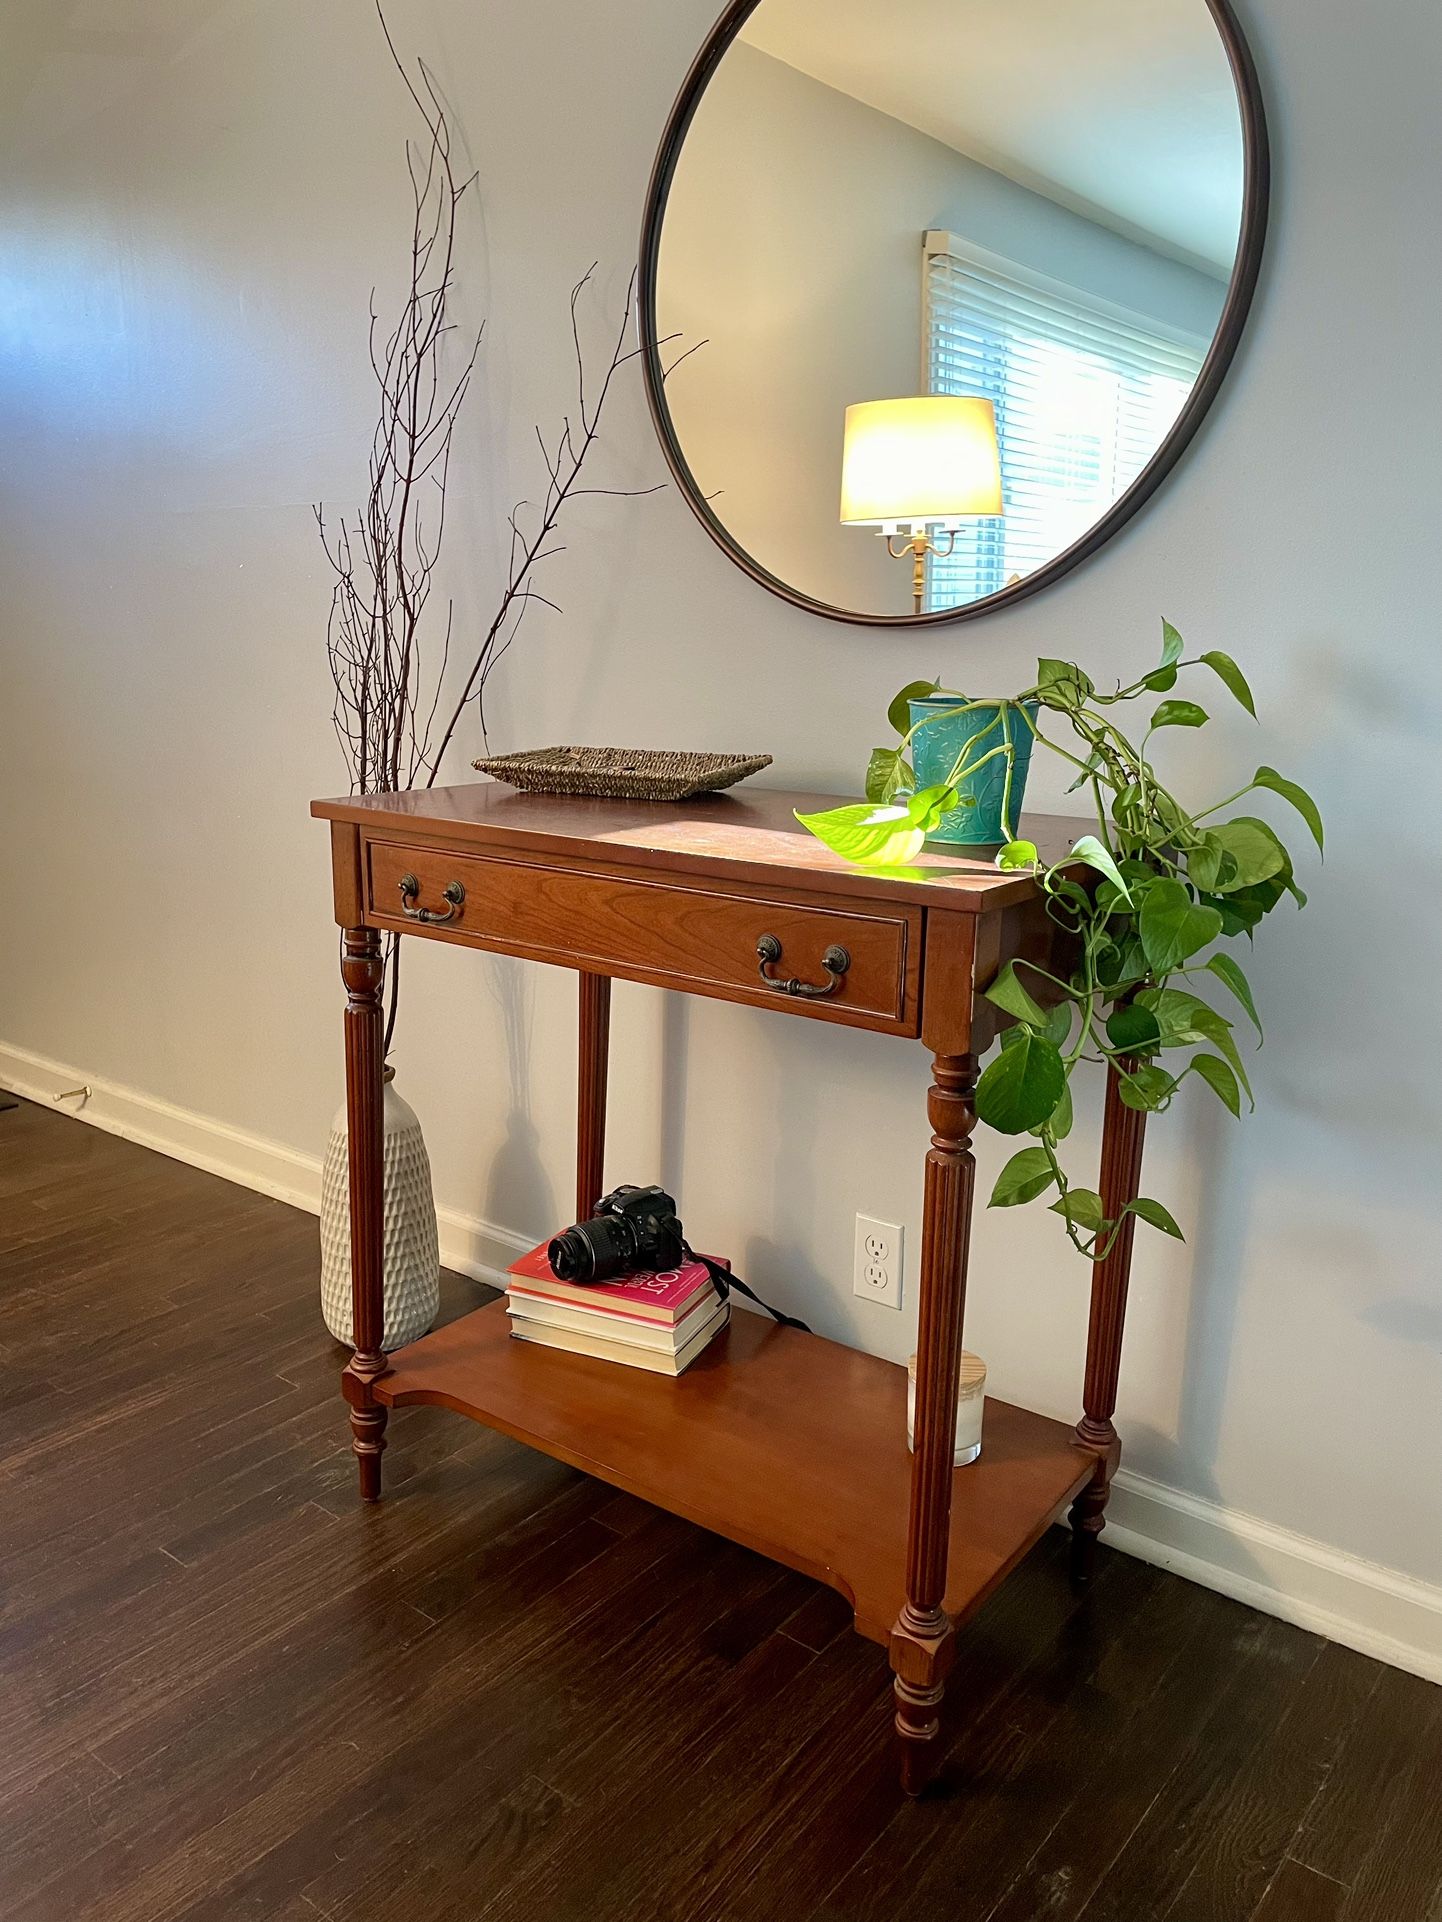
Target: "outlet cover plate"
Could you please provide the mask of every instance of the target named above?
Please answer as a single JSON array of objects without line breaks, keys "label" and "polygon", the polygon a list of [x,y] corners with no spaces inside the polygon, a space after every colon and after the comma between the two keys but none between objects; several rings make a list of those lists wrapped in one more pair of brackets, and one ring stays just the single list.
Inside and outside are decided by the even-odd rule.
[{"label": "outlet cover plate", "polygon": [[859,1214],[856,1218],[853,1287],[855,1297],[896,1310],[902,1307],[902,1287],[904,1236],[902,1227]]}]

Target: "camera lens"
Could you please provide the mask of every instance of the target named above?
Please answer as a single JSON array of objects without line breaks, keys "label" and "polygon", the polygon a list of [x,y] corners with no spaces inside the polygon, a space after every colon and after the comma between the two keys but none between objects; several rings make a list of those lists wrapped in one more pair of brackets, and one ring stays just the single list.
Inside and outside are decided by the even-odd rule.
[{"label": "camera lens", "polygon": [[548,1259],[553,1272],[558,1279],[569,1282],[584,1282],[592,1279],[593,1259],[590,1245],[581,1227],[573,1226],[551,1241],[548,1248]]},{"label": "camera lens", "polygon": [[549,1243],[548,1256],[552,1270],[558,1279],[575,1284],[592,1284],[607,1281],[624,1272],[632,1265],[636,1251],[635,1236],[630,1222],[623,1217],[603,1215],[569,1228]]}]

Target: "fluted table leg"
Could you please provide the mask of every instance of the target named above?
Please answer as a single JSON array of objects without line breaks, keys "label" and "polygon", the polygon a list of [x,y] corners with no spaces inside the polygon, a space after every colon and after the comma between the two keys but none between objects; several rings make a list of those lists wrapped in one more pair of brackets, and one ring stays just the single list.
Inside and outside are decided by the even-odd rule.
[{"label": "fluted table leg", "polygon": [[[1072,1574],[1079,1586],[1089,1582],[1094,1571],[1096,1543],[1104,1527],[1110,1487],[1120,1459],[1120,1444],[1113,1422],[1118,1392],[1119,1372],[1136,1216],[1127,1214],[1103,1261],[1094,1263],[1083,1401],[1084,1415],[1076,1430],[1077,1445],[1095,1456],[1095,1473],[1072,1504],[1069,1517],[1073,1531]],[[1114,1065],[1108,1071],[1099,1189],[1104,1217],[1113,1221],[1140,1192],[1145,1113],[1125,1106],[1120,1097],[1120,1079]]]},{"label": "fluted table leg", "polygon": [[606,1116],[611,978],[582,971],[579,978],[578,1118],[576,1184],[576,1220],[588,1219],[603,1192],[604,1143]]},{"label": "fluted table leg", "polygon": [[976,1056],[937,1054],[927,1101],[933,1141],[926,1162],[921,1259],[916,1402],[906,1576],[906,1600],[892,1632],[890,1645],[903,1788],[918,1795],[936,1773],[941,1753],[940,1715],[946,1675],[953,1661],[955,1632],[944,1606],[948,1559],[955,1427],[975,1165],[969,1144],[975,1121]]},{"label": "fluted table leg", "polygon": [[342,975],[347,991],[345,1030],[354,1353],[342,1377],[343,1394],[349,1406],[353,1450],[358,1460],[361,1498],[372,1502],[379,1499],[387,1410],[374,1397],[374,1384],[388,1369],[381,1343],[384,1324],[383,1289],[383,975],[379,932],[363,927],[345,929],[342,938]]}]

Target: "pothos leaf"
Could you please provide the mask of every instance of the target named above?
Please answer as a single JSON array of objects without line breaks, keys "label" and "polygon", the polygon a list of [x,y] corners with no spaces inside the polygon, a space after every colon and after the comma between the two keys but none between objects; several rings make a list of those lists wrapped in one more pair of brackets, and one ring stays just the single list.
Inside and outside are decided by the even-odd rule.
[{"label": "pothos leaf", "polygon": [[1275,792],[1290,803],[1304,819],[1320,851],[1323,851],[1323,825],[1319,810],[1309,794],[1298,784],[1287,779],[1269,767],[1263,766],[1258,769],[1254,779],[1254,786]]},{"label": "pothos leaf", "polygon": [[1006,1163],[995,1184],[989,1202],[990,1207],[1007,1207],[1021,1205],[1034,1199],[1054,1185],[1055,1177],[1051,1161],[1043,1147],[1022,1149]]},{"label": "pothos leaf", "polygon": [[1038,850],[1035,843],[1024,839],[1016,839],[1006,844],[995,857],[995,865],[1000,871],[1028,870],[1037,866],[1039,861]]},{"label": "pothos leaf", "polygon": [[1210,650],[1199,657],[1200,661],[1211,667],[1238,701],[1252,717],[1256,719],[1256,710],[1252,693],[1246,678],[1233,659],[1220,650]]},{"label": "pothos leaf", "polygon": [[1149,725],[1153,730],[1169,726],[1199,727],[1205,724],[1209,718],[1205,710],[1196,703],[1186,700],[1169,700],[1160,704],[1154,713]]},{"label": "pothos leaf", "polygon": [[1070,1035],[1073,1017],[1072,1003],[1068,1000],[1063,1000],[1048,1010],[1045,1018],[1044,1033],[1059,1049],[1065,1045]]},{"label": "pothos leaf", "polygon": [[987,999],[1008,1013],[1041,1029],[1046,1029],[1047,1015],[1018,978],[1013,964],[1008,962],[985,993]]},{"label": "pothos leaf", "polygon": [[1110,851],[1094,835],[1084,835],[1076,842],[1071,851],[1072,858],[1082,861],[1102,873],[1113,885],[1122,899],[1130,902],[1131,898],[1127,885]]},{"label": "pothos leaf", "polygon": [[1241,1111],[1241,1096],[1236,1077],[1228,1064],[1215,1056],[1199,1053],[1190,1064],[1191,1069],[1201,1076],[1228,1108],[1233,1115],[1239,1118]]},{"label": "pothos leaf", "polygon": [[975,1101],[977,1116],[1002,1134],[1019,1134],[1041,1124],[1053,1113],[1066,1087],[1065,1069],[1059,1050],[1043,1036],[1026,1027],[1013,1030],[1014,1037],[982,1074],[977,1086]]},{"label": "pothos leaf", "polygon": [[1130,911],[1133,919],[1143,897],[1134,893],[1129,900],[1120,895],[1110,882],[1102,880],[1097,887],[1094,899],[1096,906],[1106,917]]},{"label": "pothos leaf", "polygon": [[1069,709],[1079,708],[1095,691],[1093,681],[1073,663],[1054,658],[1042,657],[1038,662],[1037,692],[1048,705]]},{"label": "pothos leaf", "polygon": [[1029,1131],[1038,1135],[1043,1127],[1049,1128],[1054,1139],[1059,1142],[1067,1138],[1072,1130],[1074,1114],[1069,1080],[1064,1086],[1062,1096],[1047,1121]]},{"label": "pothos leaf", "polygon": [[1163,1048],[1185,1046],[1203,1042],[1212,1044],[1225,1056],[1235,1077],[1251,1100],[1251,1091],[1244,1066],[1231,1031],[1231,1024],[1214,1009],[1194,995],[1178,989],[1144,990],[1137,999],[1156,1014]]},{"label": "pothos leaf", "polygon": [[1202,1004],[1193,1016],[1193,1027],[1201,1037],[1211,1042],[1226,1059],[1236,1079],[1246,1093],[1250,1106],[1255,1110],[1255,1102],[1243,1062],[1231,1030],[1231,1024],[1213,1009]]},{"label": "pothos leaf", "polygon": [[1127,1205],[1126,1211],[1180,1241],[1185,1239],[1180,1228],[1169,1212],[1160,1202],[1144,1197],[1140,1197]]},{"label": "pothos leaf", "polygon": [[924,844],[927,830],[915,823],[906,806],[858,803],[810,814],[795,813],[797,820],[842,858],[867,866],[905,865],[914,860]]},{"label": "pothos leaf", "polygon": [[888,706],[887,714],[889,723],[898,734],[904,736],[909,732],[911,724],[909,703],[913,700],[926,697],[939,689],[940,681],[934,678],[930,681],[916,681],[908,684],[899,691]]},{"label": "pothos leaf", "polygon": [[1165,877],[1155,882],[1145,896],[1138,919],[1141,942],[1149,965],[1156,974],[1164,976],[1217,937],[1223,921],[1218,910],[1194,902],[1182,883]]},{"label": "pothos leaf", "polygon": [[1216,908],[1222,916],[1222,933],[1229,937],[1244,933],[1249,936],[1264,916],[1274,908],[1286,890],[1280,881],[1269,880],[1225,894],[1203,895],[1205,903]]},{"label": "pothos leaf", "polygon": [[906,798],[904,806],[913,824],[929,833],[933,831],[944,814],[957,806],[958,798],[955,788],[944,784],[937,784],[918,791]]},{"label": "pothos leaf", "polygon": [[1150,1010],[1135,1003],[1130,1003],[1113,1009],[1106,1022],[1107,1037],[1112,1048],[1126,1054],[1143,1054],[1151,1052],[1161,1045],[1160,1031],[1155,1016]]},{"label": "pothos leaf", "polygon": [[1146,1064],[1129,1073],[1121,1076],[1119,1087],[1120,1098],[1124,1106],[1144,1112],[1154,1112],[1164,1105],[1176,1088],[1176,1081],[1167,1071],[1154,1064]]},{"label": "pothos leaf", "polygon": [[1197,1022],[1210,1016],[1212,1020],[1227,1025],[1222,1017],[1196,996],[1184,990],[1172,988],[1150,988],[1142,991],[1137,998],[1139,1004],[1150,1010],[1156,1018],[1163,1047],[1178,1047],[1209,1039]]},{"label": "pothos leaf", "polygon": [[912,779],[912,772],[900,749],[880,747],[872,750],[865,777],[865,791],[868,801],[879,804],[889,802],[897,790]]},{"label": "pothos leaf", "polygon": [[1189,879],[1200,889],[1211,892],[1235,874],[1237,864],[1213,831],[1203,832],[1187,853],[1187,870]]},{"label": "pothos leaf", "polygon": [[1214,883],[1211,891],[1229,894],[1290,871],[1290,862],[1285,848],[1267,824],[1254,817],[1241,816],[1208,830],[1224,853],[1230,855],[1235,865],[1229,876]]},{"label": "pothos leaf", "polygon": [[1172,624],[1164,619],[1162,625],[1163,637],[1162,668],[1172,667],[1180,660],[1185,647],[1182,636]]},{"label": "pothos leaf", "polygon": [[1105,1222],[1100,1196],[1095,1191],[1071,1187],[1064,1196],[1051,1205],[1051,1211],[1062,1215],[1074,1226],[1088,1233],[1098,1233]]},{"label": "pothos leaf", "polygon": [[1245,1010],[1257,1032],[1259,1041],[1264,1037],[1248,979],[1240,966],[1226,953],[1217,953],[1208,959],[1206,966],[1224,982]]},{"label": "pothos leaf", "polygon": [[1118,949],[1103,957],[1106,966],[1099,968],[1099,978],[1104,986],[1113,991],[1118,992],[1145,979],[1149,966],[1139,940],[1132,936],[1127,936]]}]

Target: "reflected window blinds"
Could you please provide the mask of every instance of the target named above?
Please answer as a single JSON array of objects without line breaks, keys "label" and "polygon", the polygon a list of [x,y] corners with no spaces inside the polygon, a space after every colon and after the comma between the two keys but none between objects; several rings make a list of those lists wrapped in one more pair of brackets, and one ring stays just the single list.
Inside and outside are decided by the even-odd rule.
[{"label": "reflected window blinds", "polygon": [[1088,531],[1137,477],[1163,441],[1189,395],[1204,357],[1201,343],[989,254],[950,233],[930,232],[925,240],[925,354],[928,391],[939,394],[979,394],[995,404],[1006,516],[977,522],[960,530],[950,559],[932,558],[928,570],[927,609],[943,609],[983,598],[1055,557]]}]

